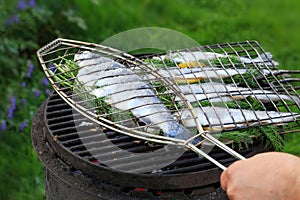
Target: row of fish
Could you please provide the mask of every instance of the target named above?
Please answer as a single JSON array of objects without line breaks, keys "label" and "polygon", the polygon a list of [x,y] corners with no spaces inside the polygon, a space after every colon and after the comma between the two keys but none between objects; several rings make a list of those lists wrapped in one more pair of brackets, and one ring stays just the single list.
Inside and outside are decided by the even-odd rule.
[{"label": "row of fish", "polygon": [[[242,69],[224,69],[211,66],[201,67],[196,65],[189,68],[168,67],[167,69],[161,69],[157,72],[164,77],[173,79],[178,83],[185,84],[178,86],[180,91],[184,94],[186,99],[191,102],[206,100],[213,102],[226,102],[245,99],[251,97],[263,103],[272,102],[277,102],[281,100],[294,102],[300,104],[299,97],[280,94],[271,91],[261,90],[250,90],[247,88],[243,88],[231,85],[226,85],[223,83],[212,82],[211,79],[222,79],[232,77],[236,75],[242,75],[247,73],[252,74],[255,79],[254,71],[259,73],[256,78],[272,75],[285,73],[284,70],[279,70],[273,71],[265,69],[259,69],[259,70],[240,68]],[[163,55],[159,57],[155,57],[154,59],[169,59],[177,63],[190,63],[195,61],[210,60],[218,58],[228,58],[231,56],[212,52],[192,51],[194,52],[182,52],[170,53],[167,55]],[[267,65],[278,65],[278,62],[272,60],[272,53],[267,52],[253,59],[237,56],[234,57],[244,64],[259,63],[264,63]],[[201,80],[207,80],[207,83],[203,83],[199,84]],[[180,102],[180,98],[177,95],[176,100]],[[199,83],[197,84],[190,84],[192,83]]]},{"label": "row of fish", "polygon": [[[209,66],[205,67],[183,68],[173,67],[169,67],[166,69],[159,69],[155,72],[165,78],[169,78],[174,80],[178,83],[194,83],[198,82],[202,80],[219,79],[223,79],[235,76],[236,75],[242,75],[248,73],[253,73],[258,71],[254,69],[247,69],[243,68],[239,69],[226,69]],[[177,62],[182,62],[182,60],[190,61],[196,59],[210,59],[218,57],[226,57],[226,55],[209,52],[200,52],[180,52],[171,54],[171,57],[175,59],[172,59]],[[266,62],[272,58],[272,56],[269,52],[254,59],[250,59],[242,57],[238,57],[245,63],[258,62],[262,62],[262,61]],[[259,76],[268,76],[275,73],[277,73],[280,71],[272,71],[265,69],[259,69]],[[141,76],[148,80],[157,78],[150,73],[144,74]],[[97,62],[97,59],[101,58],[96,58],[91,60],[86,60],[85,63],[87,65],[91,62]],[[162,59],[165,59],[166,55],[161,55]]]},{"label": "row of fish", "polygon": [[[192,116],[190,110],[183,110],[175,114],[181,117],[182,125],[176,120],[173,114],[156,95],[152,87],[148,81],[151,76],[127,67],[109,58],[87,51],[75,54],[74,60],[80,67],[77,77],[78,84],[83,85],[88,92],[97,98],[103,98],[106,103],[122,111],[130,111],[137,118],[144,123],[152,127],[156,127],[163,131],[166,136],[185,140],[195,135],[186,128],[196,127],[196,121]],[[212,124],[225,128],[233,124],[239,124],[239,126],[245,126],[245,124],[260,123],[281,123],[293,121],[299,116],[294,113],[287,113],[271,111],[257,111],[233,109],[229,109],[218,107],[199,107],[194,109],[199,123],[204,126],[208,126]],[[267,91],[259,90],[247,91],[248,89],[230,86],[219,83],[205,83],[201,85],[197,84],[180,85],[180,89],[190,102],[202,100],[204,98],[214,98],[229,101],[232,96],[240,96],[244,97],[251,96],[262,101],[269,100],[277,101],[281,98],[290,101],[300,102],[296,97],[282,96]],[[186,69],[171,68],[170,70],[159,70],[156,72],[163,76],[178,77],[185,75],[191,76],[197,73],[206,73],[202,75],[207,77],[207,73],[212,73],[212,69],[200,69],[196,68]],[[230,73],[230,69],[221,72],[231,77],[235,72]],[[247,71],[235,71],[239,74]],[[218,70],[213,70],[213,72],[220,71]]]},{"label": "row of fish", "polygon": [[[178,83],[194,83],[198,82],[202,80],[217,79],[222,79],[232,77],[236,75],[242,75],[251,72],[257,71],[253,69],[239,68],[240,69],[234,68],[226,69],[215,67],[210,64],[204,64],[208,61],[210,62],[215,59],[226,58],[229,60],[234,59],[240,62],[245,65],[250,64],[254,64],[258,66],[262,65],[273,66],[277,66],[279,62],[272,60],[273,57],[271,53],[267,52],[259,55],[255,58],[249,58],[241,56],[222,54],[213,52],[197,51],[185,51],[181,52],[174,52],[159,56],[156,56],[151,59],[156,60],[162,61],[166,60],[170,60],[173,62],[178,64],[177,67],[168,67],[168,69],[162,69],[157,72],[162,75],[166,78],[171,78]],[[272,71],[260,68],[259,71],[261,77],[267,76],[273,73]]]}]

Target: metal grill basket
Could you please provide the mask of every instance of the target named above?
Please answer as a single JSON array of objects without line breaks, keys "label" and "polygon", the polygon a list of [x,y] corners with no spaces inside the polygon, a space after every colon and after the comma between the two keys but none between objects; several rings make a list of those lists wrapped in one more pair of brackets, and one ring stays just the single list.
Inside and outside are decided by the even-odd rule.
[{"label": "metal grill basket", "polygon": [[136,138],[162,144],[183,147],[191,150],[208,159],[222,169],[227,168],[209,156],[199,147],[210,142],[239,159],[245,158],[217,139],[215,134],[236,130],[271,125],[278,128],[280,134],[295,132],[299,132],[299,118],[300,98],[298,93],[300,80],[290,75],[300,72],[296,70],[290,71],[277,69],[278,62],[274,61],[271,54],[267,52],[255,41],[250,41],[204,46],[167,52],[163,54],[155,53],[136,56],[105,46],[96,44],[59,38],[40,49],[37,53],[39,60],[46,75],[56,92],[71,106],[83,115],[94,121],[104,128]]}]

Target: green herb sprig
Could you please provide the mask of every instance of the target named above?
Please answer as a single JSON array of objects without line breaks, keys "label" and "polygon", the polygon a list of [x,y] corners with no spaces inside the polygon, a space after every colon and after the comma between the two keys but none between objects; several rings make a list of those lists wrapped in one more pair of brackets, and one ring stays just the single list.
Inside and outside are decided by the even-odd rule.
[{"label": "green herb sprig", "polygon": [[48,71],[49,73],[57,83],[64,87],[71,88],[74,86],[74,82],[77,76],[79,67],[77,63],[71,60],[61,57],[61,60],[65,61],[64,62],[63,64],[54,64],[55,68],[55,72],[50,69]]},{"label": "green herb sprig", "polygon": [[210,60],[211,65],[218,67],[233,68],[233,67],[238,68],[244,68],[244,66],[240,59],[236,56],[231,55],[231,56],[215,58]]},{"label": "green herb sprig", "polygon": [[161,59],[151,58],[153,59],[148,58],[143,60],[145,61],[144,62],[154,65],[157,68],[165,68],[166,66],[168,67],[172,67],[177,66],[175,65],[177,64],[170,59]]}]

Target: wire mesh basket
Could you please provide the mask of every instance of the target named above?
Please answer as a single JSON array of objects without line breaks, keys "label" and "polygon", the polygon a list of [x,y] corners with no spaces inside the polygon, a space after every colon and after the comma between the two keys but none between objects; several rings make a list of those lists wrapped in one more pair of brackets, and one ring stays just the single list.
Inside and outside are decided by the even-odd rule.
[{"label": "wire mesh basket", "polygon": [[299,87],[299,79],[290,76],[300,71],[279,70],[270,53],[264,51],[262,47],[255,41],[248,41],[204,46],[171,51],[164,53],[153,53],[141,55],[133,55],[102,45],[65,39],[57,39],[39,50],[37,54],[43,69],[53,87],[66,102],[82,114],[108,129],[137,138],[159,143],[183,146],[194,151],[210,160],[223,169],[223,166],[196,147],[207,141],[216,145],[239,159],[244,159],[242,156],[215,138],[214,134],[265,126],[275,127],[279,134],[294,132],[299,132],[299,110],[300,106]]}]

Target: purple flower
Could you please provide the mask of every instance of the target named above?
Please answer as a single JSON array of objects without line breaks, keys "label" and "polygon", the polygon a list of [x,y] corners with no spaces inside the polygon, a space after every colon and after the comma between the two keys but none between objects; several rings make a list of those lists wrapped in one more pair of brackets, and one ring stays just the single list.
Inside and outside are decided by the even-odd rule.
[{"label": "purple flower", "polygon": [[15,108],[14,110],[11,106],[8,111],[8,116],[7,114],[8,119],[12,119],[13,117],[14,112]]},{"label": "purple flower", "polygon": [[20,126],[19,128],[20,132],[23,132],[24,130],[27,126],[27,122],[24,121]]},{"label": "purple flower", "polygon": [[20,22],[19,17],[18,15],[14,15],[12,16],[6,20],[6,23],[8,26],[12,26],[14,24],[18,24]]},{"label": "purple flower", "polygon": [[10,99],[10,102],[11,104],[9,108],[7,117],[10,119],[14,118],[13,117],[14,112],[16,108],[16,99],[13,95]]},{"label": "purple flower", "polygon": [[26,82],[22,82],[21,85],[24,89],[26,86]]},{"label": "purple flower", "polygon": [[29,5],[30,7],[34,7],[35,5],[35,0],[29,0],[28,6]]},{"label": "purple flower", "polygon": [[34,93],[35,98],[36,97],[39,97],[41,93],[40,90],[36,90]]},{"label": "purple flower", "polygon": [[9,17],[6,21],[6,24],[9,26],[11,26],[13,23],[12,19],[10,18]]},{"label": "purple flower", "polygon": [[53,72],[55,72],[55,68],[56,69],[53,63],[50,63],[49,65],[49,69]]},{"label": "purple flower", "polygon": [[13,15],[13,17],[12,17],[15,23],[16,24],[17,24],[21,21],[20,20],[18,15]]},{"label": "purple flower", "polygon": [[7,127],[7,122],[5,121],[3,121],[0,127],[1,132],[2,131],[5,131]]},{"label": "purple flower", "polygon": [[31,76],[32,71],[33,73],[34,67],[33,63],[30,63],[27,73],[27,77],[30,78]]},{"label": "purple flower", "polygon": [[49,82],[47,78],[45,77],[43,81],[43,84],[46,86],[50,85],[49,84]]},{"label": "purple flower", "polygon": [[22,105],[26,105],[27,101],[26,99],[22,99]]},{"label": "purple flower", "polygon": [[50,89],[47,89],[45,90],[46,94],[50,95],[51,92]]},{"label": "purple flower", "polygon": [[10,102],[11,100],[11,107],[12,109],[16,109],[16,97],[12,96],[14,97],[11,97]]},{"label": "purple flower", "polygon": [[19,1],[18,7],[17,5],[18,10],[22,10],[26,9],[27,6],[25,1],[24,0],[20,0],[22,1]]}]

